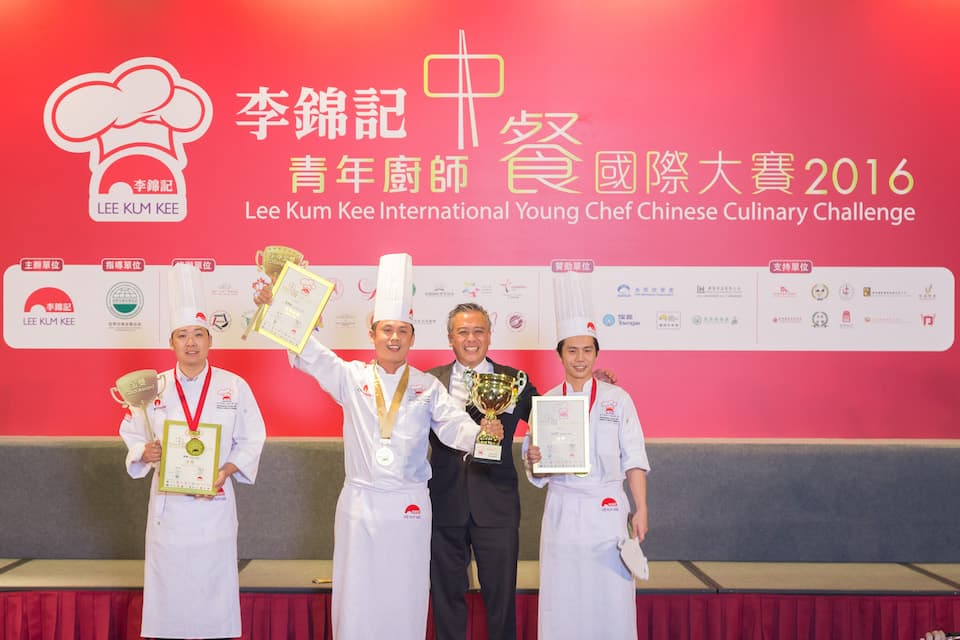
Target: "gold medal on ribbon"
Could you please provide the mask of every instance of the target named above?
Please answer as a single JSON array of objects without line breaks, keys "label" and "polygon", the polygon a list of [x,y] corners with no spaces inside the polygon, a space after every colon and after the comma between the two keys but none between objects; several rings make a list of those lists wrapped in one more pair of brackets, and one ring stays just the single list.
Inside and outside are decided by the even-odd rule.
[{"label": "gold medal on ribbon", "polygon": [[203,453],[205,447],[202,441],[198,437],[193,437],[186,443],[185,449],[189,455],[194,457],[199,456]]},{"label": "gold medal on ribbon", "polygon": [[382,466],[390,466],[394,461],[395,455],[389,444],[394,424],[409,381],[409,366],[405,365],[404,370],[393,396],[389,410],[387,409],[381,383],[376,369],[377,365],[374,361],[373,370],[374,386],[381,440],[381,446],[375,453],[375,461]]}]

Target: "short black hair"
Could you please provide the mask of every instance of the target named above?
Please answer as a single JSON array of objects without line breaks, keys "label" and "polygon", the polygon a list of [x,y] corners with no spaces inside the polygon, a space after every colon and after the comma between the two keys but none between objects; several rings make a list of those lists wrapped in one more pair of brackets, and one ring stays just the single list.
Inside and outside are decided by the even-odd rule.
[{"label": "short black hair", "polygon": [[[562,356],[562,351],[566,338],[562,340],[557,343],[556,350],[558,354]],[[590,336],[592,337],[596,353],[599,353],[600,349],[598,339],[594,336]]]}]

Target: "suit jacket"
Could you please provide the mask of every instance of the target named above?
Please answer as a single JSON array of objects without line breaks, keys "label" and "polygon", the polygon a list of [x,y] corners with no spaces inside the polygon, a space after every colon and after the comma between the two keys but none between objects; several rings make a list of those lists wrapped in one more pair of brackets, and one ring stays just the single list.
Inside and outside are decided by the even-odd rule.
[{"label": "suit jacket", "polygon": [[[498,416],[504,428],[501,460],[499,465],[465,461],[463,452],[447,447],[431,432],[430,436],[432,477],[429,482],[433,511],[433,525],[438,526],[466,526],[471,515],[478,526],[489,527],[518,527],[520,519],[520,502],[518,490],[518,479],[514,460],[512,443],[519,419],[528,421],[533,397],[539,393],[529,381],[518,397],[512,413],[503,413]],[[453,362],[426,372],[435,376],[449,390]],[[495,373],[515,376],[518,370],[492,362]],[[474,410],[470,412],[478,424],[483,416],[479,411]]]}]

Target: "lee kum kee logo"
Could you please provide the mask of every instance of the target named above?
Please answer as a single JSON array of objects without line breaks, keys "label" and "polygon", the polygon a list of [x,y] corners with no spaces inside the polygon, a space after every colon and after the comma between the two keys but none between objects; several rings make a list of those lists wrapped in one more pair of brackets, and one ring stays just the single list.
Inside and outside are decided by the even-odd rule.
[{"label": "lee kum kee logo", "polygon": [[76,317],[74,303],[68,294],[62,290],[54,287],[45,287],[34,291],[27,298],[24,304],[22,322],[25,327],[71,327],[76,326]]},{"label": "lee kum kee logo", "polygon": [[610,497],[606,497],[602,499],[600,507],[602,511],[606,512],[619,511],[619,506],[617,502],[614,498]]},{"label": "lee kum kee logo", "polygon": [[53,143],[68,152],[88,154],[91,176],[88,192],[88,213],[94,221],[150,222],[183,220],[187,213],[186,184],[183,171],[188,162],[183,146],[202,137],[212,121],[212,103],[207,93],[198,85],[183,78],[171,64],[160,58],[142,57],[126,61],[108,73],[94,72],[76,76],[64,82],[51,93],[44,108],[43,119],[46,132]]},{"label": "lee kum kee logo", "polygon": [[70,297],[63,290],[52,287],[38,289],[29,295],[24,305],[24,312],[30,312],[37,310],[49,313],[72,313],[74,309],[73,303]]},{"label": "lee kum kee logo", "polygon": [[403,517],[406,519],[421,519],[421,511],[420,507],[416,504],[409,504],[404,510]]}]

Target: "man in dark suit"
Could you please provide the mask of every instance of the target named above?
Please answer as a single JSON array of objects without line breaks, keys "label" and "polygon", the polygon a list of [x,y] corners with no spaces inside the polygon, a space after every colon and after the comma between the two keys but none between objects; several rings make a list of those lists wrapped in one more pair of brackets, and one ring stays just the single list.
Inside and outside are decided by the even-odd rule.
[{"label": "man in dark suit", "polygon": [[[468,588],[467,568],[473,551],[487,617],[488,637],[492,640],[514,640],[516,636],[515,593],[519,547],[520,504],[517,475],[512,450],[512,442],[519,420],[528,420],[533,397],[539,394],[529,381],[518,397],[515,405],[499,416],[504,431],[500,462],[491,464],[473,461],[461,452],[445,446],[430,433],[432,477],[429,483],[433,513],[431,560],[431,595],[433,618],[438,640],[464,639],[466,635],[467,613],[465,594]],[[515,376],[518,370],[490,361],[486,356],[491,337],[490,319],[483,307],[473,303],[463,303],[454,308],[448,315],[448,339],[457,359],[452,363],[429,370],[457,399],[467,402],[464,371],[471,368],[478,373],[499,373]],[[479,424],[482,414],[472,406],[469,410]]]}]

